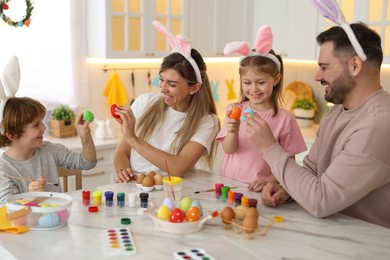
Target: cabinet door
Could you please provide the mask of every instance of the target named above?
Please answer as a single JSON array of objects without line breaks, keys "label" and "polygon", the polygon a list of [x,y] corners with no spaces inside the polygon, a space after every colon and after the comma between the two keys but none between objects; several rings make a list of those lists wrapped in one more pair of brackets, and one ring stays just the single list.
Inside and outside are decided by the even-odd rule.
[{"label": "cabinet door", "polygon": [[315,38],[317,34],[317,29],[318,13],[309,0],[295,0],[293,1],[277,0],[270,1],[266,0],[256,0],[254,10],[255,10],[254,19],[254,31],[253,35],[256,35],[257,29],[264,25],[268,25],[271,26],[274,35],[273,48],[275,52],[281,54],[283,58],[294,59],[306,59],[311,60],[316,59],[317,53],[317,44]]}]

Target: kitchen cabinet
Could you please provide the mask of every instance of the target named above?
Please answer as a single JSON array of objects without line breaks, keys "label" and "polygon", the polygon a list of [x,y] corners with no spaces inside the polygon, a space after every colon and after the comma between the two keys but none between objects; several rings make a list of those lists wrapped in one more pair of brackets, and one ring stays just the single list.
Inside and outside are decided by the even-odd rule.
[{"label": "kitchen cabinet", "polygon": [[175,34],[186,32],[188,27],[185,18],[188,14],[188,0],[107,0],[88,0],[87,9],[87,34],[88,58],[132,58],[163,57],[171,52],[171,48],[165,36],[153,28],[152,21],[157,20],[166,25],[171,32]]},{"label": "kitchen cabinet", "polygon": [[223,56],[223,50],[226,44],[226,43],[234,41],[246,41],[252,44],[253,42],[253,33],[252,25],[253,27],[254,1],[252,0],[198,0],[189,2],[189,10],[190,10],[188,19],[189,27],[189,34],[187,35],[192,41],[192,47],[200,52],[204,56]]},{"label": "kitchen cabinet", "polygon": [[292,1],[278,0],[268,1],[270,0],[256,0],[254,8],[255,12],[254,19],[254,30],[253,34],[255,38],[257,30],[262,26],[267,25],[271,26],[274,38],[273,41],[273,47],[274,51],[282,56],[282,58],[295,59],[316,60],[318,48],[315,38],[317,34],[317,29],[318,13],[313,6],[310,0],[296,0]]},{"label": "kitchen cabinet", "polygon": [[[383,63],[386,64],[390,64],[390,0],[361,0],[357,1],[351,0],[338,0],[339,4],[343,12],[347,22],[351,23],[360,21],[368,25],[372,29],[373,29],[381,36],[382,40],[382,47],[384,56]],[[335,25],[333,22],[320,16],[318,26],[319,27],[318,31],[322,31],[327,28]]]}]

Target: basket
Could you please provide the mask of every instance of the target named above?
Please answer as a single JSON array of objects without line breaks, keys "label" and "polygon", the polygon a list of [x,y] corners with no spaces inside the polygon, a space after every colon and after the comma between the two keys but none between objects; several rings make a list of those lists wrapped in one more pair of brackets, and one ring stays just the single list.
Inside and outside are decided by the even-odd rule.
[{"label": "basket", "polygon": [[50,134],[53,136],[61,138],[64,137],[72,137],[77,135],[77,133],[74,124],[74,119],[70,120],[56,120],[50,119]]},{"label": "basket", "polygon": [[22,226],[30,228],[32,230],[52,230],[57,229],[66,225],[71,212],[72,197],[64,193],[42,192],[29,192],[14,195],[9,197],[6,202],[7,213],[13,226]]}]

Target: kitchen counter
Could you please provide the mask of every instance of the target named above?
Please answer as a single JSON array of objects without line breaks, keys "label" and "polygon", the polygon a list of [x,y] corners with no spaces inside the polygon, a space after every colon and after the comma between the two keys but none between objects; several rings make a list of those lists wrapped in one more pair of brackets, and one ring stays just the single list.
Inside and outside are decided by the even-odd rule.
[{"label": "kitchen counter", "polygon": [[[115,203],[113,207],[99,206],[99,213],[93,214],[87,212],[87,207],[83,206],[81,200],[81,191],[68,193],[74,198],[71,215],[67,226],[51,231],[32,231],[22,234],[1,233],[0,252],[2,259],[94,259],[109,259],[106,254],[103,234],[106,229],[125,227],[120,224],[121,218],[126,217],[131,218],[130,229],[138,252],[131,259],[173,259],[174,252],[191,248],[204,248],[208,254],[217,259],[387,259],[390,254],[390,229],[379,226],[340,214],[336,214],[330,217],[319,219],[312,217],[304,209],[294,202],[274,208],[265,207],[258,202],[257,209],[265,216],[271,218],[276,215],[284,216],[284,222],[273,224],[265,236],[256,235],[253,240],[249,240],[242,234],[237,234],[231,229],[225,229],[219,217],[207,221],[204,229],[197,233],[185,234],[173,234],[159,231],[148,214],[142,213],[137,213],[137,209],[127,207],[127,193],[132,192],[141,193],[134,183],[99,186],[95,188],[104,191],[110,190],[116,192],[122,191],[126,193],[126,204],[124,208],[118,208]],[[215,198],[214,192],[194,194],[194,191],[207,189],[220,182],[230,186],[239,186],[235,191],[242,192],[246,196],[261,201],[261,193],[248,192],[245,184],[204,171],[198,170],[193,172],[189,172],[183,181],[183,190],[182,197],[187,196],[201,203],[204,212],[215,210],[223,210],[228,204]],[[160,206],[164,195],[164,191],[151,191],[150,201]],[[264,223],[263,219],[259,216],[259,223]],[[116,257],[122,260],[126,257]]]}]

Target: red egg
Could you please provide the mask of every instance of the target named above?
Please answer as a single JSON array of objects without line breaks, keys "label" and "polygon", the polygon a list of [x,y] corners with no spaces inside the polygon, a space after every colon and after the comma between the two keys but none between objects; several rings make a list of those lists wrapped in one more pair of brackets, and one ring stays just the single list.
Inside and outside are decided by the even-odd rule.
[{"label": "red egg", "polygon": [[180,223],[183,222],[184,218],[182,211],[178,208],[176,208],[172,210],[169,221],[172,222],[176,223]]},{"label": "red egg", "polygon": [[200,212],[198,207],[194,206],[192,206],[187,212],[185,217],[186,221],[191,222],[198,221],[200,217]]},{"label": "red egg", "polygon": [[120,117],[117,113],[116,115],[116,111],[115,111],[117,107],[117,105],[115,104],[113,104],[110,109],[111,113],[114,118],[120,118]]},{"label": "red egg", "polygon": [[230,113],[229,116],[230,118],[238,120],[239,119],[241,115],[241,111],[240,107],[234,107]]}]

